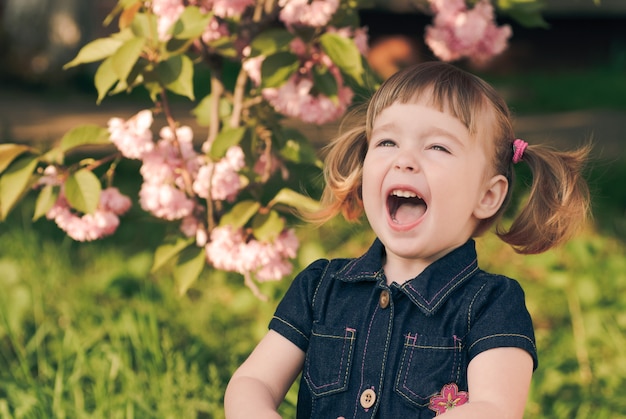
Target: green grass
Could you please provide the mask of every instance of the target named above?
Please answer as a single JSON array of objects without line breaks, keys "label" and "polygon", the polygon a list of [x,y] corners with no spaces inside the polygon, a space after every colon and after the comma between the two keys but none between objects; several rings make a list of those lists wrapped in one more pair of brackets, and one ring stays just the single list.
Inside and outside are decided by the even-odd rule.
[{"label": "green grass", "polygon": [[[263,290],[272,298],[266,303],[254,299],[239,276],[208,270],[184,297],[177,297],[173,280],[167,271],[150,275],[151,249],[157,244],[162,231],[153,224],[134,215],[124,221],[119,234],[99,242],[80,244],[71,241],[45,220],[30,224],[28,207],[22,207],[0,226],[0,418],[223,418],[223,393],[229,377],[264,333],[274,308],[290,281],[263,284]],[[479,241],[482,267],[519,279],[526,291],[529,308],[534,317],[541,364],[535,375],[527,410],[529,418],[626,418],[626,403],[620,394],[626,380],[626,311],[626,247],[620,239],[591,225],[581,236],[562,248],[539,256],[522,257],[489,235]],[[321,229],[302,227],[298,234],[307,239],[296,262],[296,271],[317,257],[359,255],[369,244],[372,236],[365,226],[335,222]],[[282,407],[285,418],[294,417],[295,386]],[[602,211],[616,211],[603,206]]]}]

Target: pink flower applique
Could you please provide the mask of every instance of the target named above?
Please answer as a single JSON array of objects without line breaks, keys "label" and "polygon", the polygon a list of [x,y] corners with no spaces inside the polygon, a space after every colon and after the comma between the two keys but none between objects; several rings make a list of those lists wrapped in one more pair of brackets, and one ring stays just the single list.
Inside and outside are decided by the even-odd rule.
[{"label": "pink flower applique", "polygon": [[469,396],[467,392],[458,390],[458,386],[454,383],[444,385],[440,393],[430,398],[429,408],[435,411],[437,416],[445,413],[449,410],[462,405],[469,401]]}]

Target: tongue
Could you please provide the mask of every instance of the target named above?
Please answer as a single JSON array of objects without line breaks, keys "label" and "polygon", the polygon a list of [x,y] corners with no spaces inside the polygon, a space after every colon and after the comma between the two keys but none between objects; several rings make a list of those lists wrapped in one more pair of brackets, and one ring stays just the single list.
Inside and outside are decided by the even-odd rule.
[{"label": "tongue", "polygon": [[423,202],[417,203],[407,202],[400,205],[395,212],[393,219],[396,223],[401,224],[408,224],[412,223],[416,221],[425,213],[426,207]]}]

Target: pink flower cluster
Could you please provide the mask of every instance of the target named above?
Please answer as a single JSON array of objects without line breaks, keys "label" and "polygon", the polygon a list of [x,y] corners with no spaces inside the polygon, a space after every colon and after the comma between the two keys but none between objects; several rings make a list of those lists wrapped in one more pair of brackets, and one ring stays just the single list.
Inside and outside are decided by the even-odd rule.
[{"label": "pink flower cluster", "polygon": [[212,12],[213,16],[202,35],[202,39],[206,44],[224,37],[229,36],[230,33],[228,24],[223,19],[237,19],[251,6],[255,5],[255,0],[190,0],[188,4],[198,6],[204,13]]},{"label": "pink flower cluster", "polygon": [[[139,193],[139,201],[142,208],[159,218],[170,220],[181,220],[180,229],[187,237],[195,237],[197,246],[205,247],[208,261],[219,269],[244,273],[254,273],[260,281],[279,279],[291,272],[292,266],[286,259],[295,257],[299,242],[292,230],[286,230],[272,243],[263,242],[244,236],[243,230],[234,230],[227,226],[214,228],[208,241],[207,228],[202,220],[203,208],[198,202],[198,198],[233,202],[243,186],[239,172],[246,165],[244,151],[238,146],[231,146],[223,158],[215,162],[209,161],[206,156],[195,151],[193,145],[193,131],[185,125],[173,131],[167,126],[160,130],[158,142],[153,143],[151,131],[152,115],[149,111],[141,111],[127,121],[117,119],[109,122],[111,138],[125,156],[133,156],[142,160],[140,172],[144,180]],[[49,171],[45,182],[54,182],[56,173]],[[114,208],[109,203],[108,208]]]},{"label": "pink flower cluster", "polygon": [[321,27],[327,25],[338,8],[340,0],[279,0],[278,5],[282,8],[279,15],[279,19],[289,27],[296,26]]},{"label": "pink flower cluster", "polygon": [[151,4],[153,13],[157,16],[157,29],[159,40],[166,41],[171,37],[168,33],[171,27],[178,19],[184,11],[185,7],[182,0],[152,0]]},{"label": "pink flower cluster", "polygon": [[295,257],[299,246],[299,242],[293,230],[289,229],[284,230],[272,243],[259,241],[247,238],[241,229],[234,229],[229,226],[215,228],[211,234],[211,240],[205,248],[208,260],[218,269],[235,272],[245,275],[251,273],[255,274],[258,281],[278,280],[292,272],[292,265],[287,259]]},{"label": "pink flower cluster", "polygon": [[120,118],[111,118],[108,122],[108,128],[110,135],[110,140],[120,151],[124,157],[131,159],[141,159],[147,153],[152,151],[154,147],[153,138],[151,127],[153,120],[152,112],[148,110],[144,110],[126,121]]},{"label": "pink flower cluster", "polygon": [[476,64],[481,64],[503,51],[507,46],[508,39],[511,35],[512,31],[509,25],[496,26],[493,6],[489,0],[479,0],[472,9],[468,9],[465,0],[429,0],[435,16],[432,25],[426,28],[425,42],[429,46],[436,56],[445,61],[452,61],[466,57]]},{"label": "pink flower cluster", "polygon": [[199,155],[193,150],[193,131],[188,127],[184,126],[176,129],[175,133],[168,127],[161,128],[160,137],[153,150],[143,156],[143,163],[140,169],[144,181],[139,194],[139,201],[142,208],[159,218],[170,220],[178,220],[192,213],[195,205],[193,200],[186,193],[187,182],[185,178],[185,173],[195,173],[200,165],[201,160]]},{"label": "pink flower cluster", "polygon": [[131,200],[126,196],[120,193],[118,189],[114,187],[110,187],[101,191],[99,204],[97,210],[92,214],[87,214],[81,215],[74,212],[69,205],[64,195],[61,194],[52,208],[46,213],[46,217],[55,221],[58,227],[67,233],[69,237],[77,241],[93,241],[113,234],[116,230],[119,224],[119,216],[127,212],[131,206]]},{"label": "pink flower cluster", "polygon": [[[237,18],[242,15],[246,9],[254,4],[256,0],[189,0],[189,5],[197,6],[205,13],[211,12],[215,15],[210,21],[202,37],[205,42],[210,42],[225,36],[229,36],[228,25],[219,19],[233,18]],[[157,16],[157,29],[159,40],[164,41],[169,40],[171,36],[169,32],[173,24],[179,19],[185,8],[184,0],[152,0],[151,5],[152,12]]]},{"label": "pink flower cluster", "polygon": [[224,158],[216,163],[208,162],[201,166],[193,183],[193,191],[199,196],[206,199],[209,199],[209,191],[211,200],[225,200],[232,202],[236,197],[242,185],[238,172],[245,166],[245,157],[242,149],[238,146],[234,146],[229,148]]},{"label": "pink flower cluster", "polygon": [[197,207],[194,195],[201,198],[216,200],[234,200],[242,186],[238,172],[245,166],[244,154],[241,148],[237,146],[231,147],[224,158],[217,162],[207,162],[205,156],[195,152],[193,144],[193,132],[189,126],[178,127],[174,133],[170,127],[163,127],[160,131],[158,141],[154,142],[151,127],[154,119],[150,110],[143,110],[126,121],[119,118],[112,118],[108,123],[111,140],[125,157],[142,160],[140,172],[144,180],[139,195],[139,202],[142,208],[159,218],[170,220],[179,220],[191,215]]},{"label": "pink flower cluster", "polygon": [[[282,86],[261,89],[263,98],[269,102],[277,112],[290,117],[297,118],[307,123],[323,124],[335,120],[343,115],[352,100],[354,93],[349,87],[344,85],[343,78],[338,68],[327,55],[322,52],[318,47],[307,47],[300,38],[295,38],[290,45],[291,50],[301,59],[301,66],[299,71],[295,72]],[[336,100],[314,90],[313,70],[315,66],[324,66],[336,80],[338,92]],[[251,79],[257,83],[260,82],[261,67],[264,57],[258,56],[244,61],[244,68]]]}]

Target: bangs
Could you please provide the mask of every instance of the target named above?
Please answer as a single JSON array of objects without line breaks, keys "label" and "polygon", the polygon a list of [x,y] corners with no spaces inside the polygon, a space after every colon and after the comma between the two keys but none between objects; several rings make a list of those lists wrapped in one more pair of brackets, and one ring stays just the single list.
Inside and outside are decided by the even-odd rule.
[{"label": "bangs", "polygon": [[479,115],[483,115],[488,105],[488,97],[492,96],[488,91],[493,90],[478,78],[455,67],[438,62],[428,62],[416,67],[407,68],[395,74],[385,81],[378,91],[373,95],[368,108],[366,122],[368,137],[377,116],[385,109],[395,103],[407,104],[426,100],[426,104],[442,112],[447,113],[461,121],[472,135],[477,133],[476,121]]}]

